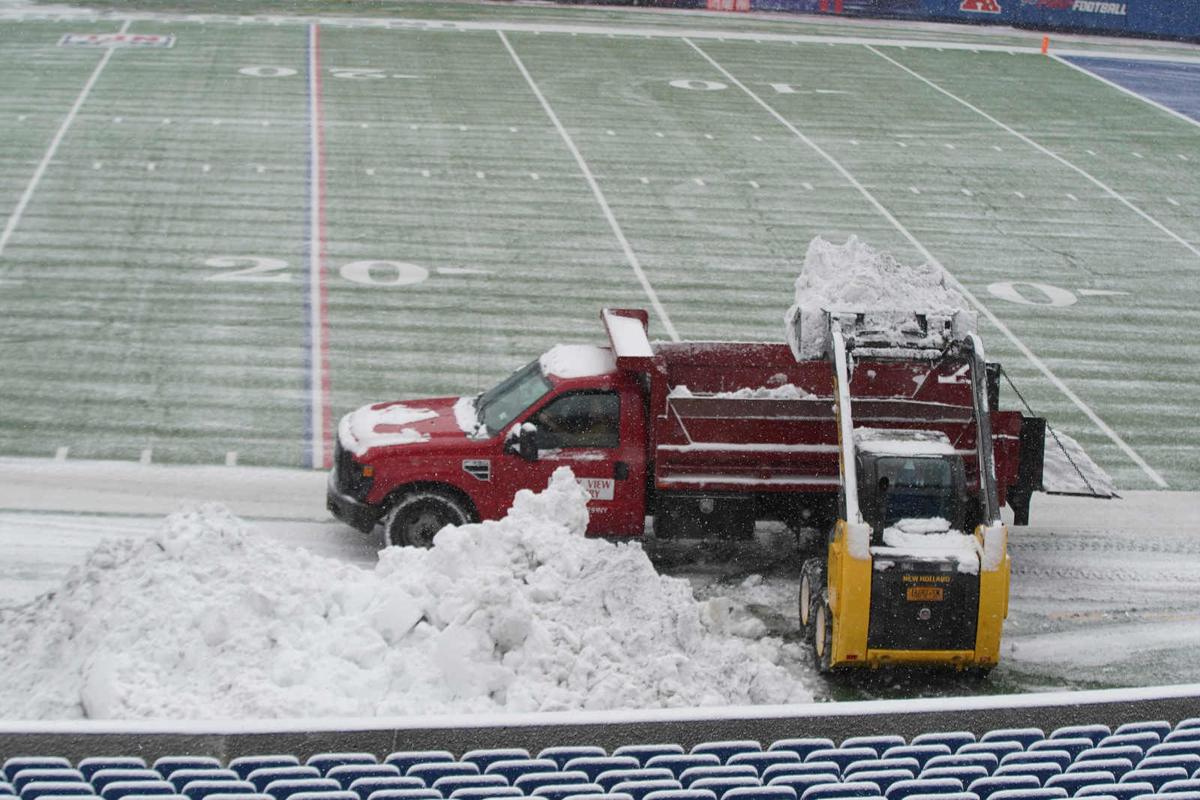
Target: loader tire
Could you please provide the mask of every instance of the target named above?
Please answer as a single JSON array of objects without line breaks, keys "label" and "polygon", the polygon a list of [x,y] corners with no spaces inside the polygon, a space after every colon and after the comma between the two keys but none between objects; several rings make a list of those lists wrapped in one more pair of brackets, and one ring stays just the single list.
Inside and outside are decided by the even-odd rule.
[{"label": "loader tire", "polygon": [[832,649],[832,634],[833,620],[828,603],[827,593],[822,591],[819,604],[816,606],[812,642],[814,653],[814,661],[820,673],[827,674],[832,671],[831,653]]},{"label": "loader tire", "polygon": [[384,520],[384,525],[389,544],[396,546],[431,547],[436,534],[447,525],[462,525],[472,521],[471,515],[457,499],[438,491],[426,490],[404,495],[388,513]]},{"label": "loader tire", "polygon": [[800,581],[799,600],[800,637],[802,641],[812,641],[815,617],[814,611],[816,604],[820,602],[821,594],[825,590],[824,571],[821,559],[807,559],[802,566]]}]

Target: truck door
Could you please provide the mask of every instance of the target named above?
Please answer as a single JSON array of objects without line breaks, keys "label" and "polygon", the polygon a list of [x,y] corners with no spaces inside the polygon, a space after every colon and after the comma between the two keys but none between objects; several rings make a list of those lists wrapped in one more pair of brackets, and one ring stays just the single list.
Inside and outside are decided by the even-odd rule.
[{"label": "truck door", "polygon": [[[520,488],[544,488],[554,470],[561,466],[570,467],[583,488],[591,494],[589,533],[613,536],[641,535],[644,527],[645,505],[645,447],[641,425],[622,424],[622,402],[637,403],[637,397],[610,390],[580,390],[564,393],[551,399],[527,419],[537,428],[538,459],[532,463],[521,460],[514,454],[505,457],[521,462],[508,464],[498,477],[503,481],[518,478],[521,485],[512,486],[513,493]],[[637,408],[627,410],[627,415],[641,420],[640,402]]]}]

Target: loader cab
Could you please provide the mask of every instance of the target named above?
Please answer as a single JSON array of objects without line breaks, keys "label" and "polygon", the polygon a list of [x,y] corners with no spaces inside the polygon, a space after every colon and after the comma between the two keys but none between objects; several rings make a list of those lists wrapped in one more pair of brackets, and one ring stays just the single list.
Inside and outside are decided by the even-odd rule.
[{"label": "loader cab", "polygon": [[859,501],[864,519],[872,528],[873,540],[879,541],[883,531],[903,519],[945,519],[951,530],[963,530],[967,518],[968,502],[964,462],[942,433],[928,431],[857,429],[855,433]]}]

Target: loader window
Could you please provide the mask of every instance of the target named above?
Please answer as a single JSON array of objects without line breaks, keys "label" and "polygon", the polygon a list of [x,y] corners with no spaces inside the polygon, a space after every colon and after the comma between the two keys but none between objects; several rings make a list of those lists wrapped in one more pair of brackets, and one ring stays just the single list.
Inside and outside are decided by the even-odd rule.
[{"label": "loader window", "polygon": [[879,498],[883,512],[883,527],[888,527],[903,519],[928,519],[939,517],[952,522],[957,518],[957,502],[953,469],[950,462],[944,459],[929,457],[886,457],[878,459],[877,472]]},{"label": "loader window", "polygon": [[551,390],[551,385],[543,375],[538,361],[535,361],[514,373],[493,388],[481,394],[476,404],[477,414],[490,435],[494,435],[538,400]]},{"label": "loader window", "polygon": [[572,448],[616,448],[619,443],[619,396],[611,392],[578,392],[559,397],[535,415],[531,420],[539,429],[539,447],[543,449]]}]

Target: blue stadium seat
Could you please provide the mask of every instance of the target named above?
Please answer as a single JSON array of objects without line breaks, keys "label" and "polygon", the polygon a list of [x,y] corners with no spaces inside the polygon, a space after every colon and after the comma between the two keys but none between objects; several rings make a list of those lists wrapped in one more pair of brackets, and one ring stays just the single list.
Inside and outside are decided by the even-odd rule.
[{"label": "blue stadium seat", "polygon": [[433,782],[430,788],[441,793],[444,797],[448,797],[453,792],[461,788],[476,788],[508,786],[508,782],[503,776],[497,775],[452,775],[440,777]]},{"label": "blue stadium seat", "polygon": [[259,793],[265,793],[267,785],[278,780],[298,780],[321,778],[319,770],[314,767],[298,765],[295,766],[273,767],[265,767],[254,770],[247,776],[247,780],[253,784]]},{"label": "blue stadium seat", "polygon": [[783,751],[792,752],[798,755],[801,760],[806,760],[808,755],[814,751],[834,748],[835,744],[831,739],[825,738],[812,737],[808,738],[793,738],[774,741],[768,748],[768,752]]},{"label": "blue stadium seat", "polygon": [[509,785],[502,786],[476,787],[467,787],[456,789],[447,796],[452,800],[489,800],[493,798],[500,798],[523,797],[521,790]]},{"label": "blue stadium seat", "polygon": [[744,765],[753,767],[759,775],[762,775],[769,766],[788,763],[802,763],[800,758],[795,752],[781,751],[773,751],[750,753],[739,753],[732,756],[725,762],[730,766],[740,766]]},{"label": "blue stadium seat", "polygon": [[356,800],[357,796],[345,790],[333,790],[330,791],[301,792],[291,795],[292,800]]},{"label": "blue stadium seat", "polygon": [[1149,783],[1141,782],[1124,783],[1095,785],[1081,788],[1074,796],[1078,798],[1100,795],[1106,795],[1114,797],[1118,800],[1130,800],[1144,794],[1153,794],[1153,788]]},{"label": "blue stadium seat", "polygon": [[488,764],[484,770],[484,775],[498,775],[505,778],[509,784],[513,784],[518,777],[525,774],[551,772],[558,771],[559,767],[558,763],[552,759],[542,758],[518,758],[494,761]]},{"label": "blue stadium seat", "polygon": [[476,764],[456,762],[450,763],[438,762],[436,763],[421,763],[409,767],[405,773],[406,776],[419,778],[425,782],[427,786],[431,786],[439,779],[444,777],[477,775],[481,774]]},{"label": "blue stadium seat", "polygon": [[832,774],[836,776],[841,776],[841,767],[833,761],[816,761],[797,764],[788,764],[774,765],[766,770],[762,777],[763,782],[767,783],[774,777],[785,774],[795,776]]},{"label": "blue stadium seat", "polygon": [[1035,742],[1046,739],[1045,732],[1041,728],[1029,727],[1027,728],[1006,728],[991,730],[983,734],[978,741],[982,743],[1009,741],[1019,742],[1024,750]]},{"label": "blue stadium seat", "polygon": [[916,735],[911,739],[910,744],[915,745],[943,744],[949,747],[955,753],[962,745],[973,743],[977,741],[975,734],[968,731],[948,731],[946,732],[929,732]]},{"label": "blue stadium seat", "polygon": [[122,800],[133,795],[154,795],[159,796],[172,795],[176,793],[174,786],[167,781],[160,779],[156,781],[139,780],[135,781],[120,781],[107,784],[101,793],[103,800]]},{"label": "blue stadium seat", "polygon": [[699,780],[707,778],[750,778],[757,784],[761,784],[756,770],[749,765],[735,766],[697,766],[686,769],[678,778],[683,787],[689,788]]},{"label": "blue stadium seat", "polygon": [[1200,800],[1200,790],[1187,792],[1170,792],[1172,793],[1161,792],[1153,795],[1143,796],[1157,800]]},{"label": "blue stadium seat", "polygon": [[1195,740],[1176,740],[1169,742],[1164,742],[1153,746],[1146,751],[1145,756],[1156,756],[1185,754],[1200,755],[1200,739]]},{"label": "blue stadium seat", "polygon": [[800,796],[802,800],[839,800],[843,798],[864,798],[881,796],[882,794],[878,785],[870,782],[862,781],[852,781],[843,783],[829,784],[821,784],[807,788]]},{"label": "blue stadium seat", "polygon": [[91,775],[89,781],[98,794],[102,794],[105,787],[112,783],[123,781],[127,782],[140,781],[159,781],[163,780],[162,776],[155,770],[147,768],[123,767],[108,767],[94,771]]},{"label": "blue stadium seat", "polygon": [[14,778],[19,771],[26,769],[71,769],[72,765],[66,758],[55,756],[16,756],[7,758],[4,762],[2,770],[4,780],[15,787]]},{"label": "blue stadium seat", "polygon": [[[621,793],[593,794],[581,794],[569,795],[563,800],[634,800],[630,795]],[[711,797],[707,797],[703,800],[716,800]],[[668,791],[687,791],[685,790],[665,790]],[[657,793],[652,793],[646,797],[652,796]]]},{"label": "blue stadium seat", "polygon": [[890,748],[882,754],[884,760],[900,758],[915,758],[922,769],[929,760],[937,756],[950,755],[950,750],[948,746],[943,744],[930,744],[928,745],[907,745]]},{"label": "blue stadium seat", "polygon": [[425,788],[424,782],[414,777],[388,776],[380,777],[364,777],[356,779],[349,785],[348,789],[356,794],[363,800],[367,800],[372,793],[387,789],[414,789]]},{"label": "blue stadium seat", "polygon": [[338,753],[322,753],[314,754],[305,761],[306,765],[318,769],[324,777],[334,767],[346,765],[372,765],[378,763],[378,759],[373,754],[362,752],[357,753],[351,752],[342,752]]},{"label": "blue stadium seat", "polygon": [[654,756],[644,762],[644,767],[661,768],[669,769],[678,779],[688,769],[699,766],[721,766],[721,762],[717,755],[709,753],[710,754],[665,754]]},{"label": "blue stadium seat", "polygon": [[208,796],[207,800],[273,800],[269,795],[254,793],[235,793],[225,794],[219,793]]},{"label": "blue stadium seat", "polygon": [[905,800],[979,800],[978,796],[972,793],[964,791],[965,792],[940,794],[918,794],[910,795]]},{"label": "blue stadium seat", "polygon": [[1155,721],[1142,721],[1126,723],[1119,726],[1113,733],[1117,735],[1128,734],[1153,733],[1158,735],[1160,739],[1168,734],[1173,730],[1173,726],[1169,722],[1161,720]]},{"label": "blue stadium seat", "polygon": [[597,776],[594,782],[608,791],[618,784],[629,781],[665,780],[678,781],[678,776],[669,769],[662,767],[643,767],[634,769],[609,770]]},{"label": "blue stadium seat", "polygon": [[1135,746],[1116,746],[1112,747],[1097,747],[1079,754],[1074,760],[1075,764],[1091,761],[1125,758],[1133,764],[1139,763],[1145,754],[1141,749]]},{"label": "blue stadium seat", "polygon": [[191,800],[204,800],[213,794],[252,794],[256,793],[254,785],[248,782],[234,779],[216,780],[209,780],[201,779],[188,782],[179,793]]},{"label": "blue stadium seat", "polygon": [[223,769],[220,761],[214,757],[204,756],[165,756],[157,759],[151,766],[168,780],[175,771],[186,769],[190,770]]},{"label": "blue stadium seat", "polygon": [[402,775],[406,775],[408,770],[412,767],[421,764],[444,763],[454,763],[456,760],[453,754],[444,750],[426,750],[424,751],[400,751],[391,753],[385,758],[383,763],[396,766],[400,771]]},{"label": "blue stadium seat", "polygon": [[[614,793],[627,795],[635,800],[642,800],[650,794],[658,791],[677,790],[683,788],[678,781],[673,779],[643,780],[626,781],[614,785],[609,791]],[[719,800],[720,794],[714,791]]]},{"label": "blue stadium seat", "polygon": [[87,783],[80,771],[72,768],[21,768],[9,781],[18,794],[23,794],[24,787],[28,784],[35,782],[77,783]]},{"label": "blue stadium seat", "polygon": [[177,790],[179,794],[183,794],[182,789],[189,783],[195,780],[221,780],[236,781],[240,780],[234,771],[222,768],[198,768],[196,769],[179,769],[173,770],[167,779]]},{"label": "blue stadium seat", "polygon": [[264,792],[277,800],[287,800],[297,793],[332,792],[341,791],[340,784],[333,780],[324,778],[305,778],[303,779],[286,779],[276,780],[267,785]]},{"label": "blue stadium seat", "polygon": [[[555,762],[558,769],[562,770],[571,759],[581,757],[603,757],[607,754],[603,747],[595,746],[584,746],[558,746],[548,747],[540,751],[535,758],[539,760],[547,759]],[[678,751],[682,753],[682,747],[673,745]]]},{"label": "blue stadium seat", "polygon": [[1060,775],[1054,776],[1046,780],[1044,784],[1045,788],[1062,788],[1072,797],[1080,789],[1087,786],[1111,784],[1117,782],[1112,772],[1104,771],[1082,771],[1072,772],[1068,771]]},{"label": "blue stadium seat", "polygon": [[[631,757],[635,759],[642,765],[647,765],[650,759],[662,755],[681,755],[685,753],[685,749],[677,743],[658,743],[654,744],[626,745],[617,747],[610,755],[625,757]],[[592,757],[604,756],[604,752],[589,755]]]},{"label": "blue stadium seat", "polygon": [[836,763],[842,771],[854,761],[877,760],[878,756],[872,748],[829,748],[810,752],[805,758],[805,763],[824,761]]},{"label": "blue stadium seat", "polygon": [[1073,762],[1074,758],[1067,751],[1059,750],[1032,750],[1007,754],[1000,760],[1000,766],[1019,764],[1032,764],[1049,763],[1057,765],[1060,772]]},{"label": "blue stadium seat", "polygon": [[787,775],[774,777],[767,785],[774,786],[786,786],[793,789],[798,796],[803,796],[804,791],[814,786],[840,783],[839,777],[835,774],[821,774],[817,775]]},{"label": "blue stadium seat", "polygon": [[922,770],[921,765],[915,757],[898,757],[892,758],[858,761],[852,763],[845,768],[842,773],[844,780],[865,771],[894,770],[904,770],[912,773],[911,777],[916,777]]},{"label": "blue stadium seat", "polygon": [[1174,755],[1163,755],[1145,756],[1135,767],[1139,769],[1149,769],[1171,767],[1178,767],[1183,769],[1190,775],[1200,769],[1200,755],[1188,754],[1176,754]]},{"label": "blue stadium seat", "polygon": [[594,780],[600,773],[618,769],[635,769],[641,767],[641,762],[635,757],[626,755],[614,756],[601,757],[582,757],[573,759],[566,764],[565,770],[584,772],[590,780]]},{"label": "blue stadium seat", "polygon": [[1011,741],[999,741],[981,742],[983,741],[964,745],[954,755],[988,754],[995,757],[997,762],[1007,754],[1025,750],[1019,742]]},{"label": "blue stadium seat", "polygon": [[969,791],[978,795],[981,800],[987,800],[994,793],[1000,791],[1036,789],[1041,787],[1041,782],[1034,776],[990,776],[985,778],[979,778],[971,782],[967,787]]},{"label": "blue stadium seat", "polygon": [[592,782],[588,775],[581,771],[564,771],[562,772],[532,773],[521,776],[514,781],[514,785],[519,788],[527,795],[533,794],[538,787],[574,784],[588,784]]},{"label": "blue stadium seat", "polygon": [[1100,759],[1080,762],[1073,762],[1064,772],[1068,774],[1073,772],[1088,771],[1107,771],[1112,773],[1117,780],[1126,773],[1132,770],[1133,766],[1131,761],[1127,758]]},{"label": "blue stadium seat", "polygon": [[1062,800],[1068,797],[1067,793],[1062,788],[1041,788],[1039,789],[1021,789],[997,791],[990,795],[990,800]]},{"label": "blue stadium seat", "polygon": [[127,795],[128,800],[187,800],[182,795],[168,794],[162,795]]},{"label": "blue stadium seat", "polygon": [[90,797],[96,795],[88,783],[79,782],[34,781],[26,784],[19,794],[22,800],[37,800],[38,798],[52,795],[62,797],[72,796],[79,797]]},{"label": "blue stadium seat", "polygon": [[1158,794],[1164,794],[1187,793],[1200,792],[1200,778],[1193,777],[1191,779],[1168,782],[1158,790]]},{"label": "blue stadium seat", "polygon": [[1085,751],[1092,749],[1097,744],[1090,739],[1082,737],[1069,738],[1065,737],[1057,739],[1048,739],[1031,744],[1026,752],[1033,753],[1048,751],[1066,752],[1072,759]]},{"label": "blue stadium seat", "polygon": [[762,752],[761,744],[757,741],[751,740],[731,740],[729,741],[717,741],[700,743],[691,748],[690,753],[695,754],[713,753],[724,763],[733,755],[739,753]]},{"label": "blue stadium seat", "polygon": [[699,778],[686,788],[702,790],[711,790],[721,799],[730,790],[741,787],[762,787],[757,777],[746,777],[713,777]]},{"label": "blue stadium seat", "polygon": [[902,736],[896,735],[872,735],[870,736],[859,736],[847,738],[841,742],[840,747],[844,749],[866,747],[875,751],[878,759],[888,750],[895,747],[902,747],[908,744]]},{"label": "blue stadium seat", "polygon": [[984,767],[977,765],[967,765],[963,766],[942,766],[926,767],[920,774],[921,778],[926,779],[946,777],[959,779],[966,786],[976,779],[987,777],[989,773]]},{"label": "blue stadium seat", "polygon": [[440,793],[428,788],[418,789],[385,789],[377,791],[368,796],[368,800],[442,800]]},{"label": "blue stadium seat", "polygon": [[1048,739],[1066,739],[1084,738],[1090,740],[1093,747],[1101,740],[1112,733],[1111,729],[1106,725],[1100,724],[1086,724],[1060,727],[1053,730]]},{"label": "blue stadium seat", "polygon": [[292,767],[300,765],[299,759],[294,755],[286,754],[273,754],[269,755],[245,756],[234,758],[228,763],[227,768],[232,769],[241,779],[249,779],[250,774],[258,769],[277,767]]},{"label": "blue stadium seat", "polygon": [[1200,717],[1190,717],[1182,720],[1176,724],[1175,729],[1177,731],[1187,729],[1200,729]]},{"label": "blue stadium seat", "polygon": [[1163,739],[1164,742],[1181,741],[1192,741],[1200,739],[1200,726],[1193,728],[1183,728],[1177,729],[1166,735]]},{"label": "blue stadium seat", "polygon": [[382,777],[402,777],[399,768],[394,765],[373,763],[374,764],[342,764],[334,766],[325,772],[324,776],[338,781],[343,788],[348,790],[353,782],[361,778]]},{"label": "blue stadium seat", "polygon": [[546,798],[546,800],[564,800],[569,796],[584,794],[604,794],[603,788],[593,783],[570,783],[568,784],[555,784],[537,787],[533,792],[532,796]]},{"label": "blue stadium seat", "polygon": [[1152,731],[1146,731],[1138,733],[1115,733],[1101,740],[1096,747],[1136,746],[1144,752],[1151,747],[1161,742],[1162,736]]},{"label": "blue stadium seat", "polygon": [[[682,789],[668,789],[652,792],[646,795],[642,800],[717,800],[716,795],[710,791]],[[567,800],[610,800],[615,796],[611,794],[591,797],[579,796],[571,798]]]},{"label": "blue stadium seat", "polygon": [[101,770],[116,769],[147,769],[147,763],[143,758],[132,756],[115,756],[111,757],[88,757],[79,761],[76,768],[84,775],[85,779],[90,782],[95,774]]},{"label": "blue stadium seat", "polygon": [[998,777],[1021,775],[1026,775],[1036,777],[1040,784],[1044,784],[1047,779],[1063,772],[1063,768],[1054,762],[1044,762],[1002,764],[993,772],[993,776]]},{"label": "blue stadium seat", "polygon": [[926,780],[918,778],[910,780],[900,781],[891,785],[885,795],[888,800],[904,800],[912,795],[955,794],[962,793],[964,789],[961,781],[951,778],[939,778]]},{"label": "blue stadium seat", "polygon": [[1122,776],[1118,782],[1123,783],[1143,781],[1152,785],[1155,792],[1160,791],[1162,786],[1171,781],[1185,780],[1189,778],[1188,772],[1181,767],[1155,768],[1146,769],[1139,766]]},{"label": "blue stadium seat", "polygon": [[903,780],[911,780],[915,777],[912,771],[905,769],[885,769],[883,770],[864,770],[855,773],[846,779],[858,782],[868,782],[876,784],[880,789],[880,793],[886,795],[887,790],[894,784]]},{"label": "blue stadium seat", "polygon": [[494,749],[480,749],[469,751],[461,757],[460,762],[474,763],[483,774],[487,768],[490,764],[500,761],[510,761],[516,759],[530,759],[530,753],[525,748],[498,748]]},{"label": "blue stadium seat", "polygon": [[999,758],[992,753],[972,753],[962,754],[957,753],[947,756],[936,756],[925,762],[924,769],[940,767],[959,767],[978,766],[986,770],[989,774],[998,766]]},{"label": "blue stadium seat", "polygon": [[721,796],[721,800],[797,800],[797,795],[792,788],[784,786],[759,786],[757,787],[735,787],[728,790]]}]

